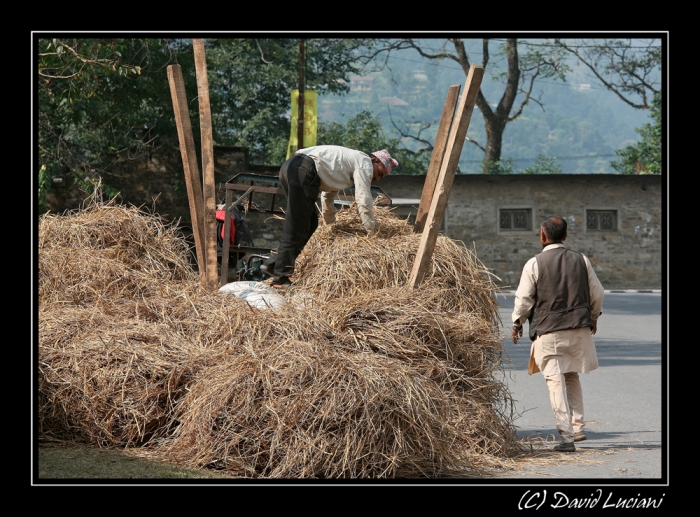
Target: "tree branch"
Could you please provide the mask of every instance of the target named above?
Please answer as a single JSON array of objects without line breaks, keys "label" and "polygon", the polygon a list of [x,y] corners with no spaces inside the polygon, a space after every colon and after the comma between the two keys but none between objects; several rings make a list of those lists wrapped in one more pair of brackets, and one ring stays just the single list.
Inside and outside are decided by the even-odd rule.
[{"label": "tree branch", "polygon": [[468,137],[465,137],[465,141],[475,145],[481,150],[485,153],[486,151],[485,147],[476,141]]},{"label": "tree branch", "polygon": [[262,48],[261,47],[257,38],[256,37],[255,41],[258,48],[260,52],[261,56],[261,60],[266,64],[273,64],[273,62],[265,60]]},{"label": "tree branch", "polygon": [[[657,40],[650,40],[647,44],[645,51],[641,53],[635,52],[632,40],[605,40],[602,45],[586,45],[584,40],[567,43],[559,39],[555,39],[555,44],[575,56],[605,88],[612,92],[625,103],[637,109],[651,109],[649,98],[659,91],[658,85],[661,80],[654,80],[653,76],[661,65],[661,48],[654,45]],[[627,94],[635,94],[641,96],[641,102],[636,101]]]}]

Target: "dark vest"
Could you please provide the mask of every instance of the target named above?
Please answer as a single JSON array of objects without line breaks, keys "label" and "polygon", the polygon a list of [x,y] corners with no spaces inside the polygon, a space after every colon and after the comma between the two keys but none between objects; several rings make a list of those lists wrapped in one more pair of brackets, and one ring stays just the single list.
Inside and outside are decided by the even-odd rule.
[{"label": "dark vest", "polygon": [[592,322],[590,310],[590,295],[587,269],[582,253],[560,247],[545,251],[537,255],[538,277],[536,284],[535,304],[529,318],[529,338],[534,341],[536,337],[557,331],[586,327],[592,327]]}]

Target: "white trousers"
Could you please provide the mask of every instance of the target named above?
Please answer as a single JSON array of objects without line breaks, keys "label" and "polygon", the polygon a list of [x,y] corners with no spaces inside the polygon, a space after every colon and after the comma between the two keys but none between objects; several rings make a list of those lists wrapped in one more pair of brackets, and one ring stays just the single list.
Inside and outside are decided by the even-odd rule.
[{"label": "white trousers", "polygon": [[574,432],[583,431],[584,423],[583,397],[578,372],[570,372],[563,374],[557,374],[545,377],[550,396],[550,401],[558,430],[562,437],[562,441],[567,442],[574,442]]}]

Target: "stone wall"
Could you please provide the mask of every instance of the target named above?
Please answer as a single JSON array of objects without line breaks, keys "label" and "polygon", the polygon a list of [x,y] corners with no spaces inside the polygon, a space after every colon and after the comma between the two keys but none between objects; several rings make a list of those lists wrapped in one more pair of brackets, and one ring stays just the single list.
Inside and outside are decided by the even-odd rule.
[{"label": "stone wall", "polygon": [[[577,175],[456,175],[451,191],[445,217],[445,234],[476,250],[478,258],[500,279],[497,283],[503,287],[516,289],[524,263],[542,249],[538,237],[539,223],[548,216],[556,214],[566,218],[568,225],[567,246],[585,253],[590,259],[605,289],[659,289],[662,285],[663,225],[662,208],[662,177],[645,175],[633,176],[605,174]],[[420,198],[424,181],[424,176],[403,176],[391,174],[378,184],[393,198]],[[533,218],[531,231],[500,231],[498,213],[501,208],[530,208]],[[586,231],[585,214],[588,209],[617,210],[617,231]]]},{"label": "stone wall", "polygon": [[[662,178],[658,176],[631,176],[600,174],[582,175],[475,175],[456,175],[451,191],[443,226],[445,234],[475,250],[479,260],[497,276],[496,284],[511,290],[517,286],[522,268],[526,261],[541,250],[537,234],[540,222],[548,215],[556,214],[565,217],[569,224],[568,246],[584,253],[590,258],[605,289],[659,289],[662,285],[663,225],[662,208]],[[181,158],[168,160],[154,157],[146,163],[120,164],[104,180],[121,192],[121,202],[145,207],[170,221],[179,220],[185,232],[189,232],[190,214]],[[247,149],[238,147],[214,147],[217,204],[225,201],[225,182],[243,171],[277,177],[279,166],[249,165]],[[270,249],[277,245],[282,225],[281,220],[272,215],[249,212],[246,218],[257,246]],[[377,184],[392,198],[420,199],[425,176],[406,176],[391,174]],[[55,212],[78,208],[87,194],[69,185],[56,184],[47,200],[48,207]],[[499,210],[504,208],[526,208],[532,212],[531,231],[499,231]],[[586,231],[585,214],[588,209],[617,210],[617,229],[613,231]],[[415,213],[415,208],[405,206],[396,210],[404,217]],[[274,204],[284,207],[284,199],[280,195]],[[269,200],[258,198],[260,204]]]},{"label": "stone wall", "polygon": [[[191,236],[191,217],[183,166],[181,156],[172,157],[152,156],[148,161],[128,162],[124,161],[117,164],[104,174],[103,182],[120,193],[119,202],[129,205],[143,207],[152,213],[159,214],[166,222],[177,222],[182,228],[186,235]],[[279,167],[248,164],[248,149],[243,147],[214,147],[214,168],[217,205],[225,202],[225,183],[238,173],[245,172],[277,176]],[[70,182],[70,176],[67,175],[55,182],[47,196],[47,205],[50,211],[57,213],[79,209],[90,195]],[[249,213],[248,219],[255,238],[255,246],[274,247],[279,237],[279,222],[267,215]]]}]

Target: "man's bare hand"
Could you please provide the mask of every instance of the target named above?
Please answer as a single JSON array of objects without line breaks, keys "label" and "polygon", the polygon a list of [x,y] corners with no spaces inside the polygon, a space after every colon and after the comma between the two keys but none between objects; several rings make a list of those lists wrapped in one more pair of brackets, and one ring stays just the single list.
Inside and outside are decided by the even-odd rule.
[{"label": "man's bare hand", "polygon": [[519,338],[521,338],[523,334],[523,330],[522,325],[518,326],[514,325],[512,329],[511,335],[513,343],[517,345]]}]

